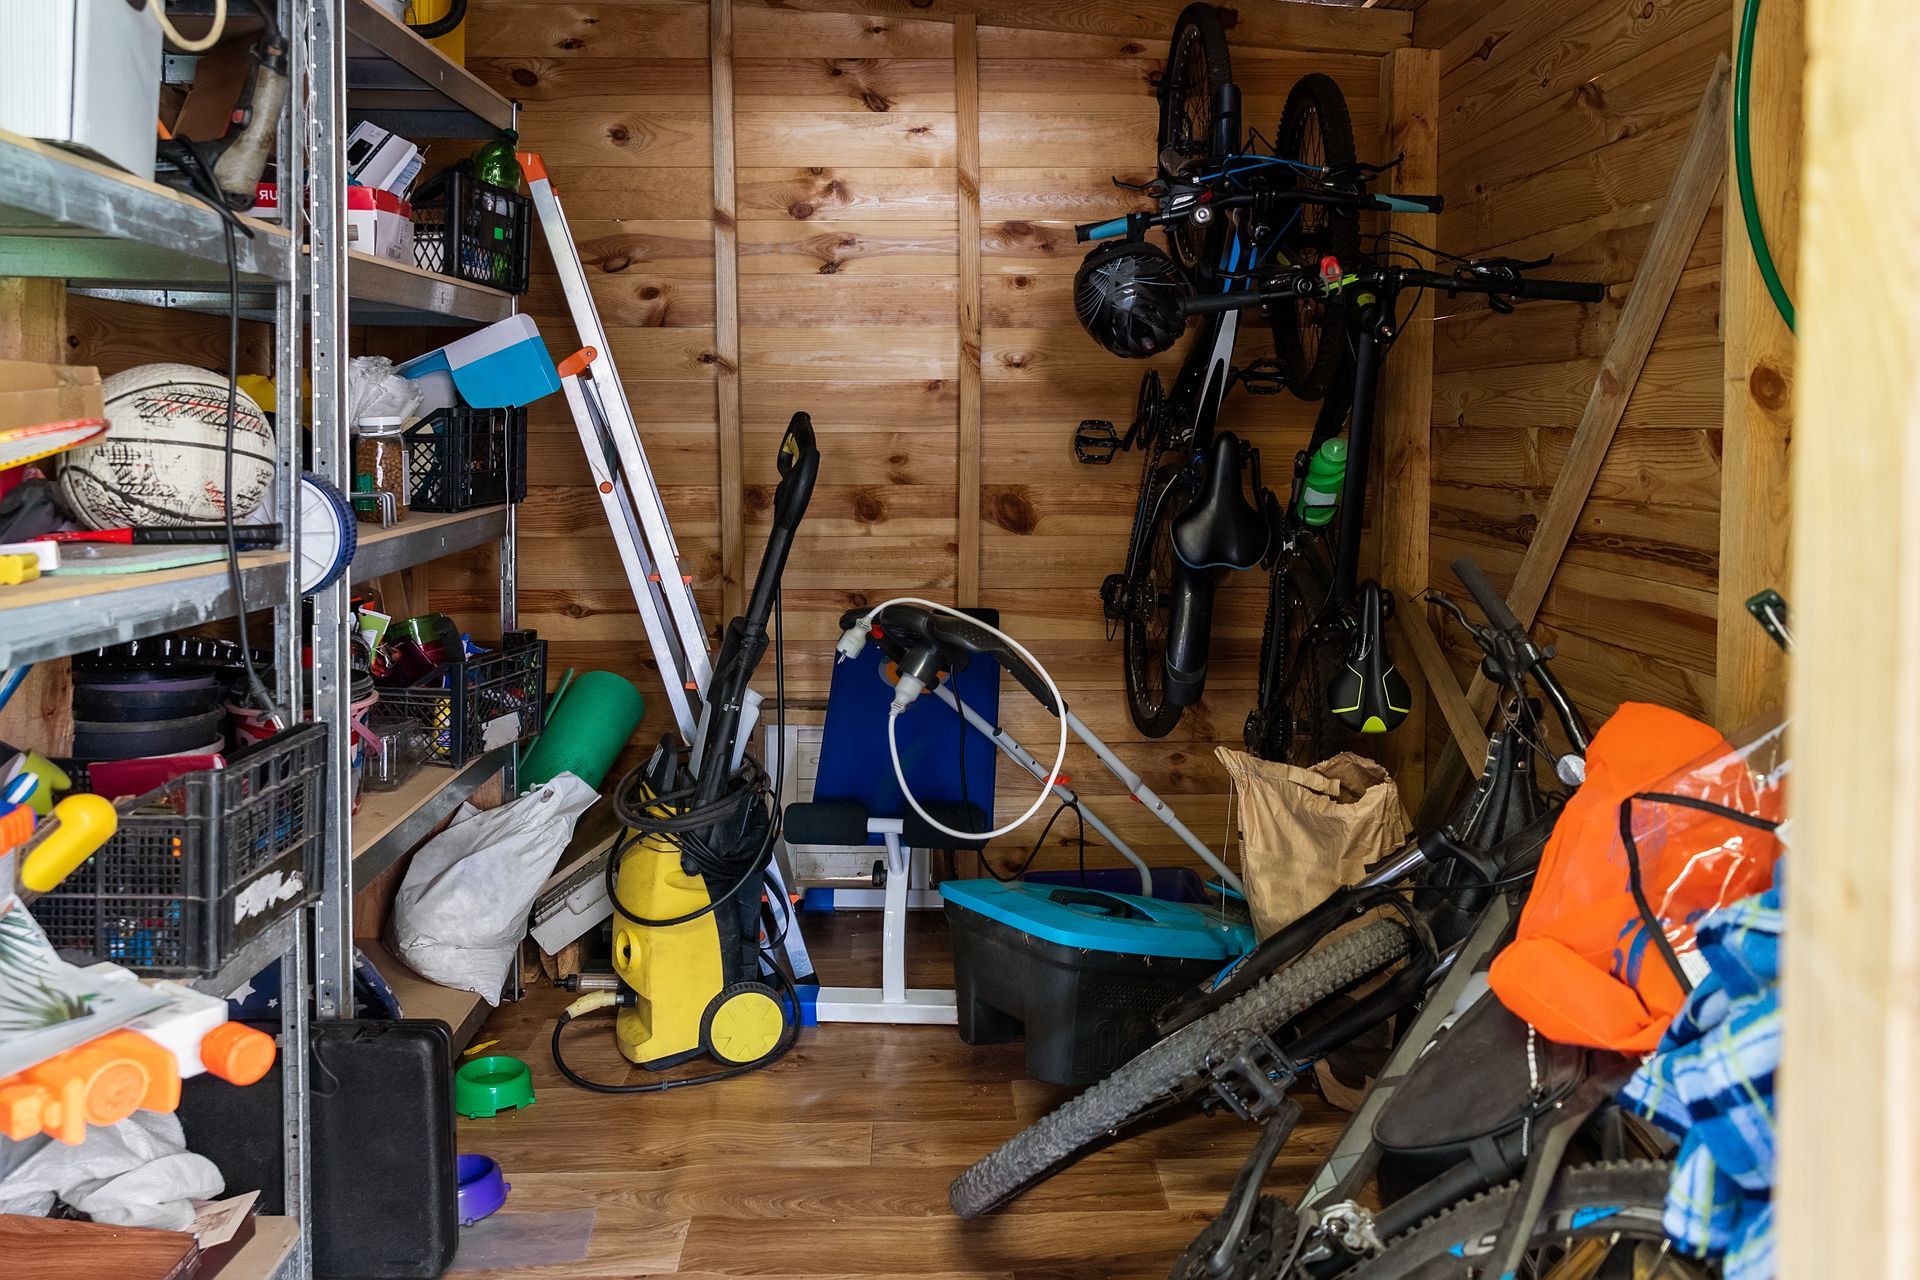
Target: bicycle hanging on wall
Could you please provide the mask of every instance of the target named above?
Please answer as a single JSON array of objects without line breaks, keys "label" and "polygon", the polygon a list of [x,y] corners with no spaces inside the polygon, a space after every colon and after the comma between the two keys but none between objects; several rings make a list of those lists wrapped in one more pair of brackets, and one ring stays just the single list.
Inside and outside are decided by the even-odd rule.
[{"label": "bicycle hanging on wall", "polygon": [[[1153,370],[1143,377],[1133,420],[1123,433],[1107,422],[1084,421],[1074,435],[1076,456],[1096,465],[1134,449],[1144,458],[1125,567],[1101,585],[1103,611],[1121,635],[1129,711],[1141,733],[1164,737],[1205,690],[1214,592],[1225,573],[1265,567],[1272,574],[1259,659],[1259,694],[1245,726],[1246,747],[1256,755],[1307,764],[1323,759],[1345,733],[1386,733],[1404,720],[1411,698],[1387,651],[1383,627],[1393,604],[1379,584],[1358,574],[1378,371],[1400,328],[1400,295],[1418,289],[1487,294],[1495,309],[1510,312],[1514,297],[1598,301],[1600,285],[1527,278],[1543,262],[1444,258],[1450,272],[1423,271],[1407,250],[1426,247],[1396,232],[1362,235],[1360,212],[1439,212],[1440,196],[1375,194],[1368,183],[1393,166],[1357,162],[1346,101],[1330,77],[1309,74],[1290,91],[1273,146],[1244,140],[1224,32],[1212,6],[1196,3],[1181,14],[1158,91],[1161,111],[1153,210],[1075,228],[1079,239],[1107,241],[1089,253],[1076,279],[1075,309],[1089,333],[1115,354],[1144,359],[1172,348],[1197,316],[1200,322],[1170,391]],[[1295,457],[1290,492],[1284,504],[1263,483],[1258,447],[1218,424],[1221,403],[1235,384],[1256,395],[1285,391],[1322,404],[1310,446]],[[1241,313],[1258,310],[1271,332],[1273,355],[1234,365]],[[1163,229],[1170,252],[1144,240],[1151,229]]]}]

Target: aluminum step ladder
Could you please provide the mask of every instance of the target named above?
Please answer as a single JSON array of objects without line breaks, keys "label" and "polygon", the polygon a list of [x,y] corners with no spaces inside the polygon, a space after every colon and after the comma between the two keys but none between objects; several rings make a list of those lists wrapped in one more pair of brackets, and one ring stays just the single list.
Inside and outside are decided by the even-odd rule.
[{"label": "aluminum step ladder", "polygon": [[[518,156],[582,347],[556,366],[601,504],[611,530],[681,738],[689,744],[700,744],[704,696],[713,676],[708,636],[628,401],[559,196],[538,154],[523,152]],[[768,870],[789,912],[783,943],[796,983],[813,982],[813,970],[783,870],[775,858]],[[737,750],[743,753],[755,730],[749,713],[742,723]],[[599,919],[612,913],[609,901]]]}]

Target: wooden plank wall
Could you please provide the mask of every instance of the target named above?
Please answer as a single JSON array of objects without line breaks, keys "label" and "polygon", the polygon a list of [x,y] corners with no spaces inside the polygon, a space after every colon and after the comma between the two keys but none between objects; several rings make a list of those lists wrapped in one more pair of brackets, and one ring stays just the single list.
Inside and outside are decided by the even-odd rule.
[{"label": "wooden plank wall", "polygon": [[[1416,13],[1415,43],[1440,51],[1440,186],[1449,201],[1438,227],[1440,247],[1464,255],[1556,256],[1553,273],[1615,286],[1603,304],[1527,303],[1514,318],[1491,313],[1480,300],[1438,300],[1435,345],[1431,546],[1434,584],[1462,595],[1447,566],[1459,553],[1472,553],[1502,587],[1510,582],[1557,475],[1667,190],[1713,61],[1730,46],[1729,0],[1428,0]],[[1592,720],[1604,718],[1624,699],[1653,700],[1706,716],[1713,708],[1721,471],[1720,210],[1716,207],[1696,243],[1645,369],[1540,615],[1535,636],[1560,647],[1556,669]],[[1441,636],[1465,673],[1472,649],[1450,622]]]},{"label": "wooden plank wall", "polygon": [[[1212,745],[1237,741],[1251,697],[1264,585],[1249,575],[1222,595],[1209,696],[1165,743],[1140,744],[1124,708],[1117,641],[1107,640],[1096,588],[1123,560],[1138,471],[1131,457],[1102,470],[1073,463],[1070,430],[1081,418],[1129,419],[1142,367],[1105,354],[1077,328],[1068,299],[1080,256],[1070,226],[1131,207],[1108,179],[1150,173],[1156,115],[1148,78],[1158,70],[1179,4],[1019,6],[1000,0],[794,4],[739,0],[733,11],[730,70],[737,216],[742,475],[727,478],[717,466],[713,125],[707,0],[627,0],[558,6],[523,0],[475,0],[468,53],[475,72],[521,101],[523,144],[544,153],[566,200],[635,410],[710,622],[720,605],[720,493],[741,483],[748,576],[763,545],[776,442],[793,410],[808,409],[822,438],[822,480],[787,573],[788,693],[800,708],[823,703],[839,613],[899,593],[950,601],[967,584],[1049,663],[1076,709],[1217,845],[1225,834],[1228,796]],[[531,495],[522,515],[522,620],[550,638],[552,665],[616,669],[647,683],[644,645],[563,406],[553,399],[536,409]],[[1311,70],[1330,72],[1345,88],[1364,151],[1378,135],[1379,54],[1407,43],[1409,15],[1266,3],[1243,11],[1232,36],[1249,122],[1271,133],[1290,84]],[[1258,440],[1279,476],[1311,427],[1311,408],[1287,397],[1233,398],[1224,425]],[[1117,794],[1089,755],[1075,751],[1067,770],[1121,832],[1154,858],[1185,860],[1157,822]],[[962,368],[970,359],[960,234],[978,219],[979,425],[963,421]],[[550,270],[538,257],[529,308],[551,335],[571,334]],[[1053,730],[1009,688],[1004,720],[1038,749]],[[1007,771],[999,784],[1003,817],[1026,807],[1032,781]],[[979,558],[962,569],[962,512],[977,513]],[[1060,823],[1043,861],[1073,857],[1069,823]],[[978,438],[978,453],[963,467],[957,442]],[[962,171],[977,163],[977,214]],[[490,578],[466,578],[481,609]]]}]

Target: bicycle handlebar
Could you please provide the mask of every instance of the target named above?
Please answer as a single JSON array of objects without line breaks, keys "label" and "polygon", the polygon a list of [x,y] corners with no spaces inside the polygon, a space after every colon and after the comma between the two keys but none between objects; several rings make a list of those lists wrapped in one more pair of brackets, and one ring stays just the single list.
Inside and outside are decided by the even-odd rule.
[{"label": "bicycle handlebar", "polygon": [[[1191,219],[1201,211],[1216,212],[1253,205],[1258,197],[1246,194],[1211,198],[1192,198],[1172,209],[1164,207],[1151,213],[1136,213],[1095,223],[1077,224],[1074,228],[1077,243],[1137,235],[1151,228],[1168,226]],[[1438,214],[1444,207],[1444,197],[1440,195],[1393,195],[1362,192],[1357,194],[1301,189],[1296,191],[1274,193],[1272,198],[1285,203],[1327,205],[1377,211]]]},{"label": "bicycle handlebar", "polygon": [[[1352,284],[1363,287],[1425,288],[1450,294],[1477,293],[1519,299],[1597,302],[1605,298],[1604,284],[1560,280],[1529,279],[1508,268],[1494,270],[1445,273],[1390,266],[1362,273]],[[1236,293],[1225,293],[1184,299],[1180,304],[1183,315],[1200,315],[1247,308],[1315,294],[1325,287],[1302,267],[1287,273],[1278,285]]]},{"label": "bicycle handlebar", "polygon": [[1525,633],[1517,618],[1477,564],[1469,556],[1462,556],[1451,562],[1451,567],[1456,576],[1468,590],[1484,614],[1494,626],[1502,630]]}]

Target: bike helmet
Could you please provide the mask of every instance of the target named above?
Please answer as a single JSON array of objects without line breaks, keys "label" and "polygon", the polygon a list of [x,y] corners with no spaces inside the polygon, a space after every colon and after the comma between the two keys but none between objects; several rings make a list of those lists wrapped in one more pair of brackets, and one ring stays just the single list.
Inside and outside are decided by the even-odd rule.
[{"label": "bike helmet", "polygon": [[1187,323],[1178,306],[1188,289],[1175,261],[1159,246],[1138,241],[1120,241],[1100,246],[1087,255],[1075,276],[1075,308],[1082,327],[1108,351],[1126,358],[1148,358],[1168,350],[1181,336]]}]

